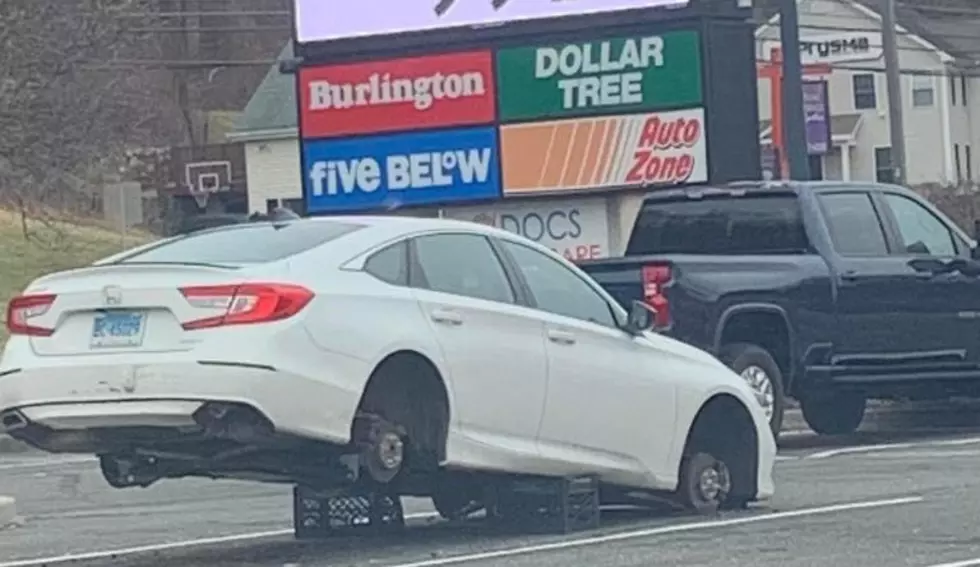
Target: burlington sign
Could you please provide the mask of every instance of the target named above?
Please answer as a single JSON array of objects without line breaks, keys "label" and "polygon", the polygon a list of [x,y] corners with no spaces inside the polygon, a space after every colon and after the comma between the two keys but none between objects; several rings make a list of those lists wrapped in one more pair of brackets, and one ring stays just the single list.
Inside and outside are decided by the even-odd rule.
[{"label": "burlington sign", "polygon": [[702,99],[701,69],[699,39],[697,31],[676,31],[658,35],[600,40],[590,42],[550,46],[512,48],[500,50],[497,55],[498,91],[501,122],[509,122],[537,118],[587,115],[619,110],[629,111],[700,104]]}]

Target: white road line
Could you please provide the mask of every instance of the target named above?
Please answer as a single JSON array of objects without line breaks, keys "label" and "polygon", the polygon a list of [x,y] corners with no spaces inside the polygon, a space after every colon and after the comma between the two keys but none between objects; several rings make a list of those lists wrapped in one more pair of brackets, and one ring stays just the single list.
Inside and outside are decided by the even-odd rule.
[{"label": "white road line", "polygon": [[97,462],[97,458],[90,456],[82,456],[78,457],[54,458],[42,458],[10,463],[0,463],[0,470],[10,470],[40,468],[52,466],[71,465],[91,463]]},{"label": "white road line", "polygon": [[387,567],[435,567],[516,556],[549,551],[559,551],[632,539],[734,526],[808,516],[916,503],[925,500],[921,495],[883,500],[857,502],[812,508],[721,520],[715,520],[623,532],[600,536],[561,541],[553,543],[510,548],[499,550],[391,565]]},{"label": "white road line", "polygon": [[929,565],[928,567],[980,567],[980,558],[970,559],[961,561],[945,563]]},{"label": "white road line", "polygon": [[971,438],[939,440],[885,444],[850,446],[827,450],[806,455],[804,458],[809,459],[824,459],[847,454],[856,454],[874,452],[895,449],[907,449],[921,447],[948,446],[960,446],[974,444],[980,444],[980,437],[969,437]]},{"label": "white road line", "polygon": [[[39,567],[66,563],[113,558],[164,551],[256,540],[280,537],[294,534],[294,529],[283,529],[213,537],[132,547],[126,548],[79,553],[51,557],[16,560],[0,563],[0,567]],[[405,519],[427,519],[439,516],[434,512],[407,514]]]}]

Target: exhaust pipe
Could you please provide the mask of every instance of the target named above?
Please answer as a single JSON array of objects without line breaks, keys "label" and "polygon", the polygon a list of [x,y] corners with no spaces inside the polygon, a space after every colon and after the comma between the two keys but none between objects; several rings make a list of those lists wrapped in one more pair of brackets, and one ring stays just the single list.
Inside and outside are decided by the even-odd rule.
[{"label": "exhaust pipe", "polygon": [[23,428],[28,426],[29,422],[25,416],[16,410],[10,410],[1,414],[0,415],[0,427],[3,431],[8,432]]}]

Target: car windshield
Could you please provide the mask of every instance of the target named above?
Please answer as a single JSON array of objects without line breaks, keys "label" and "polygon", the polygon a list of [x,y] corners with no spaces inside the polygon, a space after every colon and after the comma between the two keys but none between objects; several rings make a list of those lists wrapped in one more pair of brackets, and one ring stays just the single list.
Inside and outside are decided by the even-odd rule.
[{"label": "car windshield", "polygon": [[359,229],[364,226],[352,223],[319,220],[278,223],[258,223],[208,230],[171,239],[158,245],[115,260],[115,264],[142,263],[180,263],[234,265],[266,263],[281,260],[339,238]]}]

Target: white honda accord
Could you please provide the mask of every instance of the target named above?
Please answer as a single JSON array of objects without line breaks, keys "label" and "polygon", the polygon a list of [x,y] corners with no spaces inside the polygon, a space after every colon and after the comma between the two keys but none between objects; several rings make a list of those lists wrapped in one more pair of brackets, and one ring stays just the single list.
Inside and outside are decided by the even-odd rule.
[{"label": "white honda accord", "polygon": [[505,231],[465,222],[394,217],[346,217],[252,223],[206,230],[153,243],[82,268],[43,276],[10,302],[6,321],[11,336],[0,363],[0,430],[47,451],[97,454],[107,481],[115,487],[146,486],[161,478],[204,476],[335,487],[359,477],[396,487],[400,494],[431,495],[446,516],[479,496],[464,481],[489,475],[598,476],[606,495],[645,494],[670,499],[699,512],[738,506],[772,496],[775,444],[764,414],[746,382],[707,353],[649,331],[649,309],[638,303],[625,310],[580,270],[553,252]]}]

